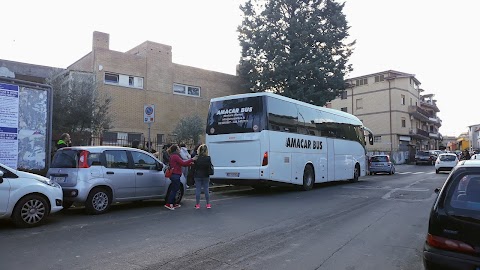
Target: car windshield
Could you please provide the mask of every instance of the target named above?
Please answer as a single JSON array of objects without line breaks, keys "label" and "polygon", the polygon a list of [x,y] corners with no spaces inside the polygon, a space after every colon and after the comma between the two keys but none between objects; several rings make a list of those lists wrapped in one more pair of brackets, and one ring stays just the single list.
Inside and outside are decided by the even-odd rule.
[{"label": "car windshield", "polygon": [[448,190],[446,198],[446,206],[447,214],[454,217],[468,221],[480,223],[480,174],[463,174],[453,181],[451,186]]},{"label": "car windshield", "polygon": [[388,162],[388,157],[386,156],[375,156],[371,158],[371,162]]},{"label": "car windshield", "polygon": [[440,155],[440,157],[439,157],[441,161],[454,161],[456,160],[456,156],[454,155]]}]

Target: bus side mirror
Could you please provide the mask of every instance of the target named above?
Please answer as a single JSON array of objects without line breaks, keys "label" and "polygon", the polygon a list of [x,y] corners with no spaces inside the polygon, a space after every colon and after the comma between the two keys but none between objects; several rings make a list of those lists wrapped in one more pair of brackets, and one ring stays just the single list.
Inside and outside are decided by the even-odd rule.
[{"label": "bus side mirror", "polygon": [[368,135],[369,144],[372,145],[373,145],[374,142],[373,135],[371,134]]}]

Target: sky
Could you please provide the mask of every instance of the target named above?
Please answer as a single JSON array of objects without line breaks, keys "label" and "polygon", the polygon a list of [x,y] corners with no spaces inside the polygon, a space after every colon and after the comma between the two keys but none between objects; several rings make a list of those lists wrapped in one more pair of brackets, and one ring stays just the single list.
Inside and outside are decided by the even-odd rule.
[{"label": "sky", "polygon": [[[3,2],[1,11],[2,31],[0,38],[0,59],[65,68],[91,51],[93,30],[110,34],[110,49],[124,52],[147,40],[172,46],[173,62],[181,64],[234,75],[241,54],[237,30],[242,20],[239,6],[245,0],[185,0],[181,1],[161,0],[153,1],[137,0],[132,2],[103,0],[99,1],[18,0]],[[479,35],[480,17],[477,13],[480,8],[480,0],[459,0],[455,1],[439,0],[346,0],[344,13],[350,26],[350,39],[357,42],[350,60],[354,70],[347,77],[354,77],[389,70],[394,70],[414,74],[427,94],[434,94],[440,111],[438,115],[443,121],[440,130],[443,136],[455,136],[468,131],[468,126],[480,123],[476,114],[470,112],[475,109],[480,96],[476,85],[469,82],[477,76],[475,67],[480,61],[480,52],[477,41]]]}]

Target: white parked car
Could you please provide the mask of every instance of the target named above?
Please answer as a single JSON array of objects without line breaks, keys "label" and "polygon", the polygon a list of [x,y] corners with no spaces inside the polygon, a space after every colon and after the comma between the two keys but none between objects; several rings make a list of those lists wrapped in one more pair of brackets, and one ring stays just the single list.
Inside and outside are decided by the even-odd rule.
[{"label": "white parked car", "polygon": [[437,174],[441,171],[450,171],[456,166],[459,161],[457,155],[453,153],[443,153],[438,156],[436,160],[435,165],[436,172]]},{"label": "white parked car", "polygon": [[480,154],[475,154],[471,156],[471,160],[480,159]]},{"label": "white parked car", "polygon": [[63,193],[61,187],[56,183],[45,177],[31,173],[24,172],[13,169],[0,163],[0,218],[11,218],[17,227],[33,227],[42,224],[48,215],[61,210],[62,208]]}]

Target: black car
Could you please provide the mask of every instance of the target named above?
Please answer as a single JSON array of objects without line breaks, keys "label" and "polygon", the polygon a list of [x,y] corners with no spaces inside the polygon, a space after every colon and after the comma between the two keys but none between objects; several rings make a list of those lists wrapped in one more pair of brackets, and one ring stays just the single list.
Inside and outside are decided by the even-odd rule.
[{"label": "black car", "polygon": [[480,160],[467,160],[459,163],[453,170],[445,182],[441,190],[438,190],[438,196],[431,210],[427,238],[424,246],[423,255],[423,259],[424,265],[426,270],[439,269],[452,269],[460,270],[464,269],[475,270],[480,270]]},{"label": "black car", "polygon": [[433,165],[435,161],[434,155],[433,155],[428,151],[418,151],[415,156],[415,163],[416,165],[423,164]]}]

